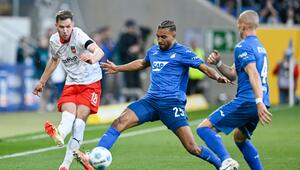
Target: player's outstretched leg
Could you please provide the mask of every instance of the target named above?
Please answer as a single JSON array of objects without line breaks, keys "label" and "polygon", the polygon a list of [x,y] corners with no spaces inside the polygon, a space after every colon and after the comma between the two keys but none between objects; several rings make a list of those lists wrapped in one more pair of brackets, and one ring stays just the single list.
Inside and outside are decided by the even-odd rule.
[{"label": "player's outstretched leg", "polygon": [[215,156],[209,149],[203,146],[198,146],[196,142],[195,141],[194,137],[190,128],[188,125],[183,123],[184,126],[182,126],[177,129],[172,129],[172,130],[178,137],[185,148],[189,153],[202,159],[210,163],[216,167],[216,169],[219,169],[221,165],[221,163],[220,159]]},{"label": "player's outstretched leg", "polygon": [[197,133],[199,136],[206,144],[220,159],[222,163],[220,170],[233,169],[237,169],[239,168],[239,164],[234,160],[231,158],[222,141],[221,136],[216,133],[215,131],[208,127],[200,127],[197,129]]},{"label": "player's outstretched leg", "polygon": [[[128,108],[123,111],[123,112],[118,118],[114,120],[111,126],[104,134],[100,139],[98,144],[97,147],[104,147],[109,150],[117,140],[121,133],[121,132],[138,124],[138,119],[134,112]],[[90,170],[91,165],[90,165],[88,157],[89,157],[88,154],[84,154],[84,153],[78,150],[75,150],[74,152],[74,156],[78,162],[79,161],[85,168],[89,168],[85,170]]]},{"label": "player's outstretched leg", "polygon": [[46,121],[44,125],[45,132],[52,138],[57,145],[61,147],[62,146],[64,145],[64,139],[72,130],[73,124],[75,120],[75,115],[67,111],[63,111],[62,114],[61,121],[57,129],[50,121]]},{"label": "player's outstretched leg", "polygon": [[66,147],[66,152],[64,160],[60,167],[64,167],[68,169],[65,170],[69,170],[69,168],[72,162],[73,158],[73,151],[79,149],[81,144],[82,144],[84,135],[85,123],[82,119],[76,118],[76,119],[73,126],[73,133]]},{"label": "player's outstretched leg", "polygon": [[256,148],[255,147],[246,137],[246,136],[242,134],[242,133],[238,128],[236,131],[235,129],[234,139],[237,146],[242,153],[251,170],[263,170],[263,167]]}]

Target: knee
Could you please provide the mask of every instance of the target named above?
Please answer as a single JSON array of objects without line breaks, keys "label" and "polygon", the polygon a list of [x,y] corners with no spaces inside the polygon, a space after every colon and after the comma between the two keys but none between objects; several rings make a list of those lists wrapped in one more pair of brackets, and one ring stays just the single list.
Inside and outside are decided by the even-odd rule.
[{"label": "knee", "polygon": [[234,136],[233,137],[235,142],[238,143],[242,143],[246,141],[247,140],[247,136],[244,134],[238,129],[236,129],[234,133]]}]

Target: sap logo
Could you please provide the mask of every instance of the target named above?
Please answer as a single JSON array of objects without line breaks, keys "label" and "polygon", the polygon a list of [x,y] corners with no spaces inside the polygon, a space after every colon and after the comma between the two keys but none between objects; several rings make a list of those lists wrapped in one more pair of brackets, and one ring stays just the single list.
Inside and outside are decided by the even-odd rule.
[{"label": "sap logo", "polygon": [[159,71],[169,62],[159,61],[154,61],[152,67],[152,71]]},{"label": "sap logo", "polygon": [[247,57],[247,52],[245,52],[241,54],[237,57],[239,58],[243,58]]},{"label": "sap logo", "polygon": [[264,53],[265,55],[266,51],[265,48],[261,47],[257,47],[258,52],[260,53]]}]

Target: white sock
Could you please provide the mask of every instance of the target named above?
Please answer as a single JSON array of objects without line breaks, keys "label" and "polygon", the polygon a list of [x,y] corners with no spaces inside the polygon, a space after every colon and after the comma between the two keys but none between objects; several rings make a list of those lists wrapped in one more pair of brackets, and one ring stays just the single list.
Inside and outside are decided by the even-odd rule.
[{"label": "white sock", "polygon": [[74,123],[73,128],[73,135],[71,137],[67,146],[66,153],[63,164],[66,165],[70,166],[71,162],[72,164],[73,156],[73,152],[75,149],[79,149],[81,144],[82,144],[84,135],[85,126],[85,122],[81,119],[79,119],[77,118]]},{"label": "white sock", "polygon": [[57,129],[58,129],[59,134],[63,137],[63,140],[72,130],[73,124],[75,119],[75,115],[67,111],[63,111],[62,114],[61,121]]}]

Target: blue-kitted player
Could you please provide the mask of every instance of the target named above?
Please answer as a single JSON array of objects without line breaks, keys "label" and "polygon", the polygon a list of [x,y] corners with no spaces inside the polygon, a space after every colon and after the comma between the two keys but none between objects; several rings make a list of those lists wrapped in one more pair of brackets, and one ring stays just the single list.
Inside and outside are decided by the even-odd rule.
[{"label": "blue-kitted player", "polygon": [[[213,69],[208,66],[188,48],[176,42],[176,27],[173,21],[165,20],[158,26],[156,34],[158,44],[151,47],[148,51],[144,59],[139,59],[124,65],[116,66],[113,62],[102,63],[102,66],[108,73],[113,74],[118,72],[135,71],[144,69],[148,67],[151,67],[150,76],[150,86],[145,97],[129,105],[116,120],[114,120],[111,126],[101,138],[97,146],[106,147],[104,148],[110,149],[117,140],[120,134],[125,130],[132,127],[140,125],[146,122],[161,120],[172,132],[176,134],[187,151],[193,155],[208,161],[213,164],[216,168],[219,168],[221,164],[220,160],[208,149],[202,146],[198,146],[195,141],[187,120],[187,116],[185,111],[186,99],[186,92],[188,77],[189,67],[197,68],[211,78],[221,83],[226,83],[231,82],[226,78],[221,76]],[[92,169],[86,155],[77,150],[74,154],[83,166],[87,169]]]},{"label": "blue-kitted player", "polygon": [[222,132],[228,134],[235,129],[234,134],[234,141],[242,153],[249,166],[253,170],[262,170],[263,168],[257,151],[250,141],[250,137],[255,129],[259,121],[264,125],[271,122],[271,113],[266,109],[270,106],[269,95],[269,89],[267,81],[268,65],[267,53],[256,35],[256,29],[259,24],[259,18],[256,12],[251,10],[247,10],[240,15],[238,19],[237,25],[241,39],[243,39],[235,46],[234,53],[234,65],[231,67],[221,63],[220,54],[216,51],[210,54],[208,58],[208,63],[215,64],[220,72],[229,79],[233,81],[238,77],[238,85],[236,97],[230,102],[222,106],[215,111],[197,127],[197,132],[201,139],[204,140],[208,147],[219,157],[222,162],[222,167],[230,169],[238,169],[238,163],[232,159],[222,143],[222,139],[216,132]]}]

